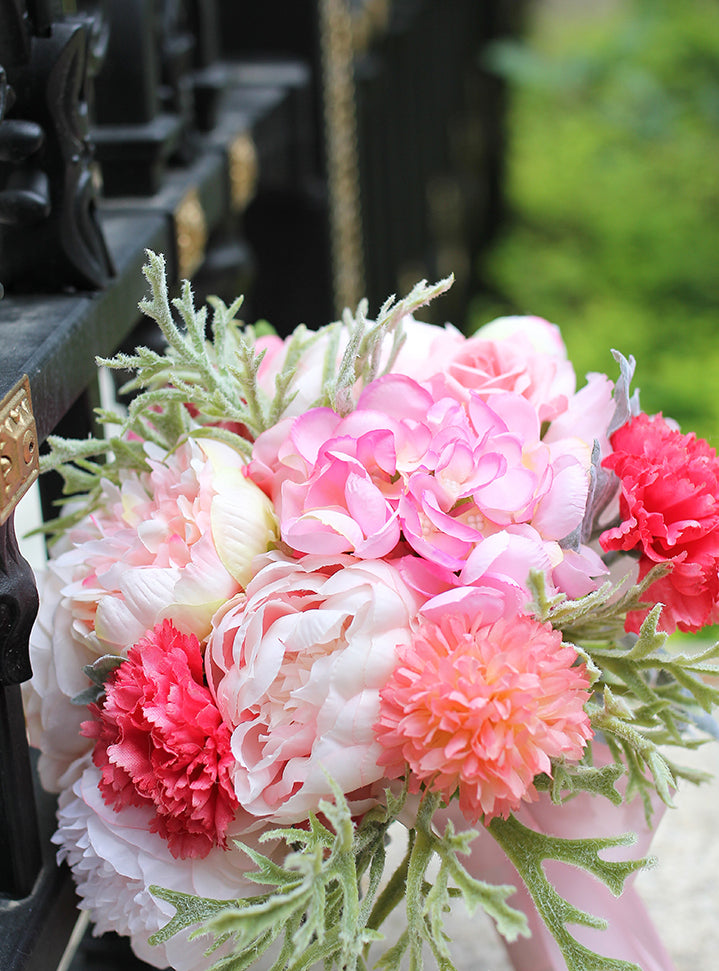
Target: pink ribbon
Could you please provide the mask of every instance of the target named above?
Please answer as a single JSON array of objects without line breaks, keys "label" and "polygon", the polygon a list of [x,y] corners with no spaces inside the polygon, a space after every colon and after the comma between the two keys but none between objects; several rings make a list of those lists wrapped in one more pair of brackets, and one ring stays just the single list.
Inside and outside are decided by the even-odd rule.
[{"label": "pink ribbon", "polygon": [[[559,893],[577,908],[605,919],[609,923],[606,931],[572,924],[569,931],[581,943],[602,955],[635,963],[644,971],[675,971],[674,965],[663,945],[641,899],[633,885],[633,875],[626,881],[622,895],[617,899],[602,882],[580,868],[549,860],[544,864],[547,877]],[[636,833],[637,841],[633,846],[624,846],[601,852],[605,859],[647,856],[656,824],[663,813],[663,804],[656,802],[652,828],[647,825],[641,797],[616,807],[603,798],[581,793],[561,806],[552,804],[546,793],[541,793],[537,802],[524,804],[515,816],[525,826],[557,837],[572,838],[617,836],[629,832]],[[511,943],[503,942],[515,971],[566,971],[566,964],[556,943],[540,917],[514,866],[488,832],[482,831],[473,843],[470,856],[462,859],[467,870],[478,879],[496,884],[509,883],[517,887],[517,892],[508,899],[508,904],[526,913],[532,936]],[[467,823],[454,802],[447,813],[458,829],[467,829]]]}]

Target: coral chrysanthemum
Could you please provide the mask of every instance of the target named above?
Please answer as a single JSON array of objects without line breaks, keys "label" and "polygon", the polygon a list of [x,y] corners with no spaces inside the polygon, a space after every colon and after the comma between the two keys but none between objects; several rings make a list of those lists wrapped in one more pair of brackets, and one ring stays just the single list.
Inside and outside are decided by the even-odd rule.
[{"label": "coral chrysanthemum", "polygon": [[461,812],[471,821],[510,813],[524,800],[534,799],[534,776],[551,772],[551,757],[579,758],[592,731],[584,708],[589,686],[584,667],[575,665],[577,654],[551,627],[523,614],[488,625],[449,614],[436,623],[424,621],[409,648],[400,651],[400,662],[381,694],[381,713],[376,729],[385,753],[380,758],[390,778],[404,775],[408,764],[413,779],[449,800],[458,791]]},{"label": "coral chrysanthemum", "polygon": [[112,673],[105,686],[105,703],[89,707],[97,719],[82,723],[83,734],[96,740],[92,759],[103,774],[99,786],[106,803],[118,810],[127,806],[151,806],[156,814],[150,829],[166,839],[173,857],[205,857],[215,845],[225,845],[225,837],[238,805],[230,775],[234,762],[230,746],[230,730],[225,724],[203,679],[203,661],[198,638],[178,632],[166,619],[129,650],[127,659]]}]

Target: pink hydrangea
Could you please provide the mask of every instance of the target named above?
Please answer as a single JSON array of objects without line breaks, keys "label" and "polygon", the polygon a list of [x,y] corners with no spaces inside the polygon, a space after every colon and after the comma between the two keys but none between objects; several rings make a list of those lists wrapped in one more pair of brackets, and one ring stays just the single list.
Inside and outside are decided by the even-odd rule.
[{"label": "pink hydrangea", "polygon": [[381,693],[381,710],[376,729],[384,751],[380,759],[390,778],[402,777],[409,770],[415,792],[421,782],[448,801],[458,792],[460,809],[470,821],[507,814],[535,796],[534,779],[538,773],[552,774],[551,758],[579,759],[592,730],[584,706],[589,697],[589,682],[573,648],[563,643],[559,633],[526,615],[508,616],[487,625],[482,617],[447,611],[440,619],[424,621],[408,646],[400,650],[400,661]]},{"label": "pink hydrangea", "polygon": [[460,570],[476,545],[489,535],[512,524],[531,524],[548,541],[559,541],[581,523],[587,501],[590,446],[579,441],[543,443],[537,410],[523,396],[500,392],[487,401],[473,391],[465,403],[447,397],[436,400],[427,388],[403,375],[388,375],[370,383],[359,396],[356,409],[344,418],[327,408],[313,409],[293,421],[282,423],[259,437],[247,473],[268,493],[277,509],[283,541],[300,552],[345,552],[368,558],[391,555],[402,539],[419,555],[451,570]]},{"label": "pink hydrangea", "polygon": [[420,603],[392,566],[383,561],[309,555],[297,560],[271,553],[243,596],[230,603],[217,619],[205,653],[207,678],[224,721],[232,728],[233,780],[239,804],[250,813],[283,824],[305,820],[321,798],[330,796],[328,775],[336,781],[358,809],[357,794],[384,777],[376,762],[381,750],[372,729],[379,712],[379,693],[396,664],[398,648],[409,643],[409,630]]},{"label": "pink hydrangea", "polygon": [[155,812],[149,829],[166,839],[173,857],[205,857],[215,845],[226,846],[225,836],[238,807],[230,776],[234,762],[230,748],[230,734],[204,682],[202,650],[196,637],[179,633],[169,621],[163,621],[128,651],[128,658],[112,673],[105,685],[105,699],[100,705],[89,706],[95,718],[82,724],[83,735],[94,740],[93,761],[103,774],[98,785],[106,802],[118,811],[127,806],[150,806]]},{"label": "pink hydrangea", "polygon": [[[604,550],[636,551],[639,555],[639,580],[657,563],[671,563],[671,572],[651,585],[645,594],[648,602],[662,602],[661,627],[669,633],[677,629],[692,632],[719,621],[719,460],[714,449],[693,434],[683,435],[659,415],[651,417],[642,412],[616,431],[611,440],[613,451],[604,461],[604,466],[614,471],[620,480],[620,524],[604,532],[599,539]],[[627,629],[637,631],[649,608],[628,615]]]}]

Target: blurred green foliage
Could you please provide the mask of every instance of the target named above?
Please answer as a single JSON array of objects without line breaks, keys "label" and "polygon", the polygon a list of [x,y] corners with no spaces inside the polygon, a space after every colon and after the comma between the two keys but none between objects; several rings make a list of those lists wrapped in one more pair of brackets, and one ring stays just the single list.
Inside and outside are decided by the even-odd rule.
[{"label": "blurred green foliage", "polygon": [[477,300],[471,319],[473,328],[501,313],[536,313],[560,324],[579,377],[594,369],[614,375],[611,346],[638,358],[636,380],[644,410],[676,417],[684,431],[693,430],[719,446],[719,166],[719,7],[714,0],[638,0],[582,2],[548,0],[530,5],[533,15],[525,42],[494,45],[490,65],[512,82],[508,187],[511,220],[481,268],[485,295]]}]

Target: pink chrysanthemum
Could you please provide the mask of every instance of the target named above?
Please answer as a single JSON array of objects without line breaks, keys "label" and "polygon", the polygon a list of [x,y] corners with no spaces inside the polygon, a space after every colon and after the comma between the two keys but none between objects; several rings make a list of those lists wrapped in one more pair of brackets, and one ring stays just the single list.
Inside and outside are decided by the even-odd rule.
[{"label": "pink chrysanthemum", "polygon": [[230,747],[230,734],[203,679],[203,661],[199,642],[195,636],[181,633],[166,619],[129,650],[128,659],[115,670],[106,684],[106,696],[103,705],[90,707],[97,720],[82,723],[83,734],[96,740],[92,759],[103,774],[99,787],[106,803],[117,810],[127,806],[152,806],[156,814],[150,829],[165,838],[174,857],[205,857],[215,845],[225,845],[225,836],[238,805],[230,775],[234,762]]},{"label": "pink chrysanthemum", "polygon": [[458,791],[461,811],[472,821],[507,814],[535,796],[534,777],[541,772],[551,773],[551,757],[579,758],[592,731],[584,707],[590,687],[583,666],[576,666],[576,652],[549,626],[522,615],[485,626],[453,614],[436,623],[424,621],[410,647],[400,651],[400,662],[382,691],[380,720],[376,728],[384,752],[380,759],[390,777],[401,777],[409,766],[413,791],[422,783],[448,800]]}]

